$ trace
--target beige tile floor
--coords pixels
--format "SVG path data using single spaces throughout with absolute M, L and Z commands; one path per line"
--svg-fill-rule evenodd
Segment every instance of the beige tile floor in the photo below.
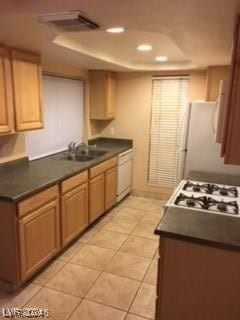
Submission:
M 2 307 L 29 307 L 48 308 L 50 312 L 50 319 L 63 320 L 135 320 L 154 319 L 156 292 L 158 247 L 159 237 L 154 235 L 153 231 L 161 217 L 161 211 L 164 201 L 134 196 L 130 196 L 108 213 L 85 233 L 63 253 L 52 262 L 26 286 L 13 295 L 8 295 L 0 292 L 0 319 Z

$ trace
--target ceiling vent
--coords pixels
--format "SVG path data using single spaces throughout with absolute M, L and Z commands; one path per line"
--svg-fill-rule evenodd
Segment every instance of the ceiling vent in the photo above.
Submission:
M 101 27 L 96 23 L 92 21 L 80 14 L 80 11 L 75 11 L 73 12 L 69 12 L 50 14 L 52 15 L 39 16 L 39 22 L 46 24 L 50 26 L 53 26 L 59 29 L 70 32 L 77 31 L 82 31 L 95 30 Z

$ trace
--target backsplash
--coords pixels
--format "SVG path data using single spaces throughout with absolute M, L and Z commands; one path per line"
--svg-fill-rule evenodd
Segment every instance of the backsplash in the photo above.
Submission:
M 21 158 L 26 156 L 25 145 L 25 136 L 24 132 L 19 134 L 15 134 L 3 136 L 0 137 L 0 163 L 2 163 Z

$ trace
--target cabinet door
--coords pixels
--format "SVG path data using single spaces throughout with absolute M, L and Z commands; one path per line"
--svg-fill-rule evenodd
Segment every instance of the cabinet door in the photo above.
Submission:
M 232 60 L 230 68 L 229 90 L 228 94 L 226 110 L 225 115 L 224 128 L 222 146 L 221 155 L 224 156 L 224 164 L 231 164 L 240 165 L 240 149 L 239 147 L 240 133 L 240 81 L 239 77 L 240 71 L 240 16 L 237 16 L 234 35 L 233 43 Z
M 116 91 L 117 83 L 116 74 L 111 72 L 109 72 L 107 73 L 106 84 L 106 99 L 105 114 L 105 118 L 108 119 L 113 119 L 115 115 L 116 103 Z
M 22 281 L 29 277 L 47 261 L 53 256 L 54 256 L 59 248 L 59 200 L 55 199 L 48 203 L 33 211 L 21 219 L 19 221 L 19 235 L 20 255 L 21 281 Z
M 115 115 L 116 99 L 116 73 L 100 70 L 93 70 L 89 72 L 89 99 L 90 115 L 90 119 L 101 120 L 106 120 L 113 119 Z
M 75 237 L 83 230 L 88 226 L 88 184 L 86 183 L 68 192 L 62 196 L 62 246 L 68 243 Z
M 117 169 L 118 168 L 114 167 L 113 168 L 106 171 L 105 176 L 105 210 L 107 210 L 113 206 L 116 202 L 117 188 Z
M 105 204 L 104 193 L 105 195 L 104 186 L 104 173 L 103 173 L 90 180 L 89 190 L 90 196 L 90 222 L 92 222 L 105 212 Z
M 0 46 L 0 102 L 0 134 L 9 133 L 13 131 L 14 125 L 13 102 L 13 96 L 11 76 L 11 67 L 9 51 L 5 48 Z
M 19 131 L 35 129 L 43 128 L 42 120 L 41 91 L 41 67 L 40 56 L 32 53 L 24 52 L 17 50 L 11 50 L 12 64 L 13 75 L 14 95 L 15 108 L 16 120 L 16 130 Z

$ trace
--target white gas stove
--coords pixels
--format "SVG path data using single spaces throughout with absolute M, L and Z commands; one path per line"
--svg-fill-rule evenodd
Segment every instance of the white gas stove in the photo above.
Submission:
M 240 187 L 225 185 L 202 182 L 190 180 L 182 180 L 179 184 L 175 190 L 173 194 L 165 206 L 181 207 L 185 207 L 187 209 L 191 209 L 198 210 L 231 216 L 240 217 L 239 209 L 240 207 Z

